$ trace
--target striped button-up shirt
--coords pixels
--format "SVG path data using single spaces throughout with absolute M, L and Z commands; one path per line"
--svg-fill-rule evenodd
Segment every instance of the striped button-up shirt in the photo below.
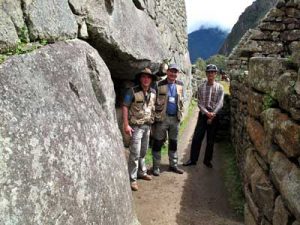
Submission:
M 203 114 L 207 114 L 205 113 L 210 112 L 218 113 L 218 111 L 222 108 L 223 104 L 224 94 L 224 90 L 223 86 L 219 83 L 215 82 L 214 83 L 213 85 L 208 85 L 207 81 L 206 81 L 200 85 L 198 89 L 197 95 L 198 99 L 198 106 L 200 110 Z

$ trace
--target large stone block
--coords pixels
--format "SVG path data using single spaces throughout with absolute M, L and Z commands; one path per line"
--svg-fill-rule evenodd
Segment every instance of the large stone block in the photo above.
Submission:
M 272 220 L 273 215 L 273 211 L 275 196 L 275 191 L 270 181 L 263 170 L 259 167 L 257 167 L 256 169 L 255 167 L 255 172 L 251 175 L 250 180 L 251 178 L 251 186 L 254 200 L 260 210 L 265 217 L 270 221 Z
M 265 22 L 274 22 L 278 21 L 276 22 L 282 21 L 283 16 L 284 18 L 285 12 L 283 10 L 279 9 L 274 7 L 275 8 L 273 8 L 268 12 L 266 16 L 263 20 Z
M 117 125 L 115 110 L 115 97 L 113 85 L 109 71 L 97 52 L 86 43 L 77 41 L 61 42 L 41 48 L 34 52 L 10 58 L 0 65 L 0 115 L 0 216 L 1 224 L 33 224 L 38 225 L 53 224 L 62 225 L 103 224 L 129 225 L 138 224 L 132 207 L 132 199 L 122 141 L 120 132 Z
M 289 48 L 292 54 L 291 53 L 291 58 L 293 62 L 294 63 L 298 65 L 298 69 L 300 66 L 300 41 L 296 41 L 292 42 L 289 46 Z M 299 94 L 298 91 L 297 93 Z
M 264 128 L 264 130 L 269 131 L 267 132 L 273 134 L 274 130 L 277 126 L 278 123 L 285 121 L 289 119 L 288 115 L 284 113 L 281 113 L 281 110 L 277 108 L 271 108 L 264 110 L 261 115 L 261 118 L 263 122 Z
M 267 160 L 267 156 L 269 149 L 269 147 L 266 141 L 266 134 L 262 125 L 256 120 L 251 117 L 248 117 L 247 122 L 247 130 L 252 141 L 256 149 L 262 157 L 263 158 L 266 160 Z
M 260 210 L 257 206 L 254 201 L 253 196 L 248 187 L 248 185 L 245 185 L 244 191 L 245 195 L 245 197 L 248 207 L 249 210 L 253 216 L 256 222 L 259 222 L 260 221 L 262 216 L 260 212 Z
M 270 168 L 270 173 L 271 179 L 274 184 L 278 190 L 279 190 L 284 177 L 286 174 L 290 173 L 291 170 L 293 166 L 293 164 L 289 161 L 285 155 L 280 152 L 275 152 L 272 157 L 271 159 Z
M 300 108 L 300 98 L 295 91 L 295 86 L 298 78 L 297 73 L 295 70 L 288 70 L 285 72 L 278 78 L 276 87 L 274 87 L 276 91 L 275 92 L 274 99 L 275 97 L 278 102 L 280 107 L 286 110 L 287 111 L 291 111 L 292 108 Z
M 10 49 L 14 49 L 17 45 L 18 40 L 18 35 L 12 20 L 10 18 L 0 7 L 0 53 L 3 53 L 9 50 Z
M 184 1 L 162 2 L 153 6 L 149 0 L 146 6 L 151 8 L 155 7 L 156 11 L 156 16 L 154 20 L 146 11 L 135 5 L 133 1 L 116 0 L 112 1 L 103 1 L 91 0 L 84 6 L 80 6 L 86 9 L 86 23 L 89 31 L 90 43 L 97 48 L 108 66 L 114 78 L 127 79 L 132 79 L 139 70 L 147 66 L 157 69 L 159 64 L 164 60 L 172 60 L 184 67 L 184 57 L 187 52 L 187 42 L 185 18 L 185 12 L 181 12 L 181 7 L 184 7 Z M 73 4 L 77 0 L 72 0 Z
M 274 225 L 288 225 L 289 218 L 290 214 L 283 204 L 281 196 L 278 196 L 276 199 L 275 204 L 274 215 L 272 220 L 273 224 Z
M 300 203 L 299 205 L 300 199 L 300 170 L 298 167 L 294 166 L 293 167 L 290 173 L 287 173 L 284 177 L 280 186 L 281 193 L 282 197 L 288 208 L 299 221 L 300 219 Z
M 272 34 L 272 40 L 270 41 L 258 41 L 258 45 L 260 46 L 263 53 L 264 54 L 280 55 L 283 51 L 284 53 L 284 45 L 279 41 L 274 41 L 273 39 L 276 39 L 276 36 L 274 31 Z
M 296 123 L 291 120 L 286 120 L 279 123 L 278 124 L 274 132 L 275 141 L 282 149 L 286 154 L 289 157 L 299 157 L 300 155 L 300 126 Z
M 300 30 L 298 30 L 294 29 L 296 30 L 291 30 L 285 31 L 282 33 L 282 37 L 281 37 L 283 41 L 290 41 L 288 42 L 295 41 L 299 41 L 300 39 Z
M 75 17 L 72 12 L 68 4 L 68 0 L 37 0 L 33 1 L 29 0 L 25 0 L 23 3 L 24 10 L 28 23 L 29 34 L 31 40 L 41 40 L 45 39 L 49 41 L 53 41 L 71 39 L 77 37 L 78 28 Z
M 263 110 L 263 103 L 264 95 L 261 94 L 256 92 L 250 91 L 248 95 L 248 111 L 250 115 L 256 118 L 259 118 L 260 115 Z
M 17 45 L 19 40 L 18 34 L 21 34 L 21 31 L 25 29 L 25 25 L 23 17 L 23 13 L 21 7 L 21 3 L 20 1 L 10 0 L 2 0 L 0 3 L 0 53 L 3 53 L 16 48 Z M 22 38 L 26 40 L 28 38 L 23 32 L 22 36 Z
M 255 220 L 255 219 L 250 210 L 248 206 L 246 205 L 248 204 L 245 204 L 244 211 L 244 219 L 245 225 L 258 225 L 258 224 Z
M 277 80 L 280 76 L 282 74 L 285 72 L 286 68 L 287 59 L 280 59 L 268 57 L 254 57 L 250 59 L 249 66 L 248 83 L 254 88 L 259 91 L 270 94 L 274 96 L 274 89 L 277 85 Z
M 26 26 L 25 23 L 23 15 L 22 6 L 22 1 L 20 0 L 2 0 L 0 3 L 0 7 L 8 16 L 12 21 L 14 23 L 15 27 L 16 30 L 19 31 Z
M 285 24 L 276 22 L 263 22 L 259 24 L 259 28 L 264 31 L 264 30 L 273 31 L 281 31 L 285 30 Z M 281 11 L 279 10 L 277 9 L 277 11 Z
M 245 153 L 245 163 L 244 167 L 245 175 L 246 175 L 245 178 L 246 183 L 250 183 L 250 179 L 251 175 L 255 172 L 255 168 L 259 167 L 259 165 L 255 157 L 254 153 L 255 149 L 250 147 L 246 149 L 244 155 Z

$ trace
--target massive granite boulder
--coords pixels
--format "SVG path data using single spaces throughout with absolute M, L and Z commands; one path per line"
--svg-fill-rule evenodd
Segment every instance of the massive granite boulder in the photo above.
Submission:
M 116 105 L 128 83 L 132 83 L 135 74 L 141 69 L 147 66 L 156 71 L 162 62 L 176 62 L 182 68 L 181 79 L 185 81 L 186 87 L 190 88 L 190 64 L 187 47 L 186 18 L 184 0 L 61 0 L 0 0 L 0 7 L 0 130 L 0 224 L 83 224 L 124 225 L 137 223 L 133 209 L 122 139 L 118 126 L 116 111 Z M 190 91 L 186 90 L 188 103 Z
M 12 57 L 0 65 L 0 180 L 0 218 L 1 224 L 33 224 L 37 225 L 54 224 L 64 225 L 69 224 L 103 224 L 130 225 L 138 224 L 133 211 L 131 193 L 120 132 L 117 126 L 115 110 L 115 95 L 109 71 L 97 51 L 85 42 L 78 40 L 54 43 L 31 53 Z

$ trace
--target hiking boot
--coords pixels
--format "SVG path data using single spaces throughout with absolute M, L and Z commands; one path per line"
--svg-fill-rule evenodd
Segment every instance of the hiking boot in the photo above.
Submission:
M 155 168 L 154 170 L 153 168 L 152 174 L 155 176 L 160 176 L 160 169 L 159 168 Z
M 152 178 L 150 175 L 146 174 L 145 175 L 138 177 L 141 179 L 149 181 L 153 179 Z
M 170 165 L 169 170 L 171 171 L 178 174 L 183 174 L 184 172 L 184 171 L 180 169 L 176 166 L 177 167 L 171 167 Z
M 131 190 L 134 191 L 138 191 L 138 185 L 136 181 L 132 182 L 131 183 Z

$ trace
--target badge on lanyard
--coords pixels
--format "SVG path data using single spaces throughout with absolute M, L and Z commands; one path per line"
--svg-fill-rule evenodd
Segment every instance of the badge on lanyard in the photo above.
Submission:
M 175 103 L 175 97 L 169 97 L 168 100 L 170 103 Z
M 151 113 L 151 109 L 149 108 L 145 108 L 145 112 L 147 113 Z

